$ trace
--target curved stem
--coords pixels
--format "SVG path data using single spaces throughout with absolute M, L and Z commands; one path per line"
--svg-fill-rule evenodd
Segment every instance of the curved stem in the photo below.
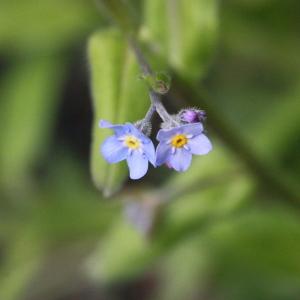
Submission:
M 150 75 L 151 77 L 153 74 L 153 72 L 150 66 L 146 60 L 136 40 L 133 36 L 129 36 L 128 39 L 129 44 L 133 51 L 136 57 L 138 63 L 140 67 L 143 74 L 143 75 L 148 76 Z
M 160 95 L 150 88 L 149 90 L 149 94 L 152 105 L 153 106 L 154 106 L 157 112 L 163 121 L 178 127 L 178 124 L 176 122 L 169 114 L 162 103 L 160 97 Z M 149 64 L 145 58 L 139 46 L 137 41 L 133 37 L 129 37 L 128 40 L 131 47 L 136 57 L 138 63 L 144 76 L 153 76 L 153 72 L 150 65 Z M 151 106 L 150 108 L 147 114 L 152 112 L 151 111 Z
M 183 78 L 181 78 L 175 71 L 174 74 L 173 79 L 174 84 L 182 93 L 185 99 L 190 99 L 189 104 L 198 106 L 200 104 L 205 108 L 210 118 L 210 123 L 216 133 L 227 145 L 231 150 L 239 156 L 248 168 L 260 180 L 269 187 L 269 190 L 275 192 L 280 195 L 292 205 L 300 209 L 299 195 L 283 183 L 278 176 L 256 157 L 255 153 L 250 148 L 248 144 L 244 142 L 223 117 L 221 113 L 211 105 L 211 101 L 207 101 L 209 95 L 201 93 L 198 88 L 193 86 Z M 119 6 L 116 12 L 112 11 L 116 8 L 111 5 L 109 0 L 102 0 L 107 6 L 119 27 L 128 39 L 143 73 L 146 75 L 152 75 L 152 71 L 150 66 L 144 57 L 136 40 L 133 34 L 134 30 L 128 30 L 128 24 L 131 19 L 129 8 L 121 0 L 113 0 L 113 3 L 117 3 L 122 4 L 122 15 L 117 13 L 121 11 Z M 163 120 L 169 120 L 173 118 L 168 114 L 160 100 L 160 95 L 151 89 L 149 90 L 150 97 L 152 104 Z M 151 107 L 149 112 L 152 112 Z

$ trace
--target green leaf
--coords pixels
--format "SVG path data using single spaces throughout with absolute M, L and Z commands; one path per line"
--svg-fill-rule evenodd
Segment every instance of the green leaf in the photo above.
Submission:
M 131 225 L 123 221 L 117 222 L 110 233 L 102 239 L 98 247 L 87 262 L 88 270 L 91 277 L 101 281 L 112 283 L 137 276 L 156 263 L 158 259 L 194 235 L 206 229 L 210 225 L 222 218 L 227 216 L 247 201 L 252 190 L 252 183 L 247 176 L 240 176 L 239 178 L 235 177 L 230 183 L 224 183 L 213 188 L 194 193 L 187 194 L 179 201 L 175 201 L 166 207 L 161 222 L 157 225 L 157 229 L 152 239 L 148 240 L 143 236 Z
M 199 78 L 204 75 L 213 52 L 216 41 L 218 24 L 217 19 L 217 1 L 197 0 L 177 0 L 173 1 L 149 0 L 145 0 L 145 17 L 146 35 L 150 41 L 154 41 L 154 48 L 160 51 L 162 59 L 168 61 L 171 66 L 183 75 L 193 79 Z
M 91 155 L 91 171 L 94 183 L 101 190 L 108 196 L 117 191 L 122 185 L 127 176 L 125 161 L 115 165 L 109 165 L 103 158 L 100 153 L 100 146 L 104 139 L 112 133 L 107 129 L 98 128 L 99 120 L 104 119 L 114 123 L 134 122 L 143 117 L 150 103 L 148 98 L 147 91 L 142 81 L 138 79 L 139 75 L 139 68 L 131 51 L 119 32 L 111 30 L 96 32 L 90 39 L 88 47 L 91 75 L 91 83 L 93 102 L 94 120 L 93 125 Z
M 50 133 L 55 120 L 53 117 L 59 100 L 58 94 L 61 82 L 64 75 L 63 65 L 59 57 L 37 58 L 31 61 L 20 62 L 8 73 L 6 78 L 2 81 L 0 91 L 0 96 L 3 100 L 0 113 L 1 120 L 0 163 L 1 167 L 0 172 L 0 181 L 7 187 L 13 188 L 21 184 L 25 185 L 28 178 L 28 173 L 36 161 L 46 149 L 50 137 Z
M 214 276 L 213 280 L 217 291 L 218 289 L 225 299 L 296 299 L 299 293 L 300 281 L 300 263 L 298 258 L 300 249 L 300 224 L 299 219 L 295 212 L 283 206 L 269 207 L 263 210 L 253 209 L 247 211 L 223 222 L 216 224 L 203 236 L 205 245 L 210 256 Z
M 207 259 L 207 254 L 201 242 L 202 235 L 198 235 L 185 241 L 170 251 L 170 252 L 160 264 L 159 269 L 160 278 L 162 278 L 159 290 L 158 290 L 156 299 L 165 300 L 193 299 L 192 295 L 200 295 L 206 282 L 209 280 L 208 274 L 210 274 L 209 263 L 210 263 Z
M 84 0 L 44 0 L 38 3 L 34 0 L 21 1 L 15 0 L 2 0 L 0 12 L 0 47 L 10 54 L 13 53 L 51 50 L 62 49 L 86 34 L 98 23 L 100 18 L 92 2 Z
M 88 274 L 93 280 L 107 283 L 118 280 L 124 280 L 140 271 L 140 270 L 148 259 L 149 253 L 149 246 L 146 240 L 129 224 L 124 222 L 124 220 L 119 220 L 111 229 L 107 237 L 100 241 L 99 245 L 86 262 L 86 269 Z
M 8 248 L 8 254 L 5 258 L 5 262 L 2 266 L 0 274 L 0 295 L 1 299 L 11 300 L 20 299 L 21 294 L 24 289 L 29 282 L 31 278 L 37 271 L 41 262 L 41 256 L 42 250 L 41 246 L 37 242 L 34 236 L 27 232 L 22 234 L 24 235 L 19 235 L 13 243 Z
M 182 241 L 178 246 L 171 249 L 170 253 L 159 265 L 159 271 L 161 283 L 156 299 L 173 300 L 182 299 L 190 295 L 207 295 L 211 290 L 211 282 L 218 295 L 222 295 L 222 299 L 270 299 L 274 300 L 291 299 L 296 299 L 299 292 L 299 280 L 300 266 L 298 258 L 300 243 L 298 216 L 282 206 L 275 209 L 268 206 L 267 210 L 262 210 L 250 208 L 229 218 L 217 220 L 204 231 L 198 232 L 189 239 Z
M 5 246 L 0 272 L 0 299 L 12 300 L 19 299 L 37 299 L 46 298 L 39 294 L 60 296 L 70 288 L 69 281 L 72 287 L 77 287 L 75 283 L 78 277 L 75 272 L 82 273 L 78 268 L 83 258 L 90 253 L 91 248 L 95 246 L 100 237 L 105 235 L 111 224 L 119 214 L 120 202 L 116 201 L 111 202 L 99 201 L 99 196 L 95 189 L 91 189 L 90 181 L 87 177 L 80 162 L 72 153 L 64 148 L 57 152 L 54 159 L 55 163 L 51 163 L 47 171 L 47 179 L 38 185 L 35 190 L 36 193 L 25 194 L 22 198 L 25 205 L 16 209 L 7 209 L 3 203 L 1 207 L 0 230 L 1 244 Z M 36 288 L 32 289 L 32 282 L 35 282 Z

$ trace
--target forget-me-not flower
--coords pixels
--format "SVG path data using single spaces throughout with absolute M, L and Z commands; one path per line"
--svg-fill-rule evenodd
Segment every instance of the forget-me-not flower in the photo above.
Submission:
M 101 147 L 101 151 L 105 159 L 110 163 L 117 163 L 121 161 L 126 159 L 129 168 L 130 178 L 133 179 L 138 179 L 142 177 L 147 173 L 148 167 L 148 160 L 155 167 L 155 149 L 152 141 L 132 124 L 128 123 L 120 125 L 114 125 L 106 121 L 100 120 L 99 126 L 103 128 L 109 128 L 114 131 L 114 135 L 107 138 L 103 143 Z
M 202 155 L 206 154 L 212 150 L 212 146 L 210 141 L 203 133 L 203 125 L 200 123 L 191 123 L 193 124 L 188 124 L 169 129 L 161 129 L 158 133 L 157 138 L 159 142 L 156 152 L 156 163 L 159 167 L 159 165 L 165 164 L 179 172 L 185 171 L 189 168 L 192 159 L 192 155 Z

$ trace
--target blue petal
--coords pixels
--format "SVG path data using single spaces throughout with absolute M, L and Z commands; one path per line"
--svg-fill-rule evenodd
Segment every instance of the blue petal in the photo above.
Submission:
M 188 124 L 180 126 L 170 129 L 160 129 L 157 135 L 157 140 L 160 141 L 164 141 L 171 139 L 174 135 L 179 134 L 183 134 L 190 135 L 190 134 L 194 136 L 201 134 L 203 131 L 203 125 L 200 123 L 194 123 L 192 124 Z
M 178 148 L 175 153 L 171 155 L 169 159 L 168 164 L 177 171 L 180 172 L 186 171 L 189 167 L 191 163 L 192 158 L 192 154 L 184 149 L 185 148 Z
M 175 135 L 179 133 L 179 131 L 180 127 L 175 127 L 177 128 L 167 129 L 160 129 L 157 135 L 157 140 L 160 141 L 166 141 L 170 139 Z
M 143 134 L 142 133 L 140 137 L 139 137 L 143 144 L 144 143 L 145 144 L 152 143 L 152 140 L 150 138 Z
M 103 143 L 101 147 L 101 150 L 102 154 L 106 160 L 110 163 L 116 163 L 121 161 L 125 159 L 129 150 L 125 147 L 124 147 L 122 142 L 117 139 L 116 136 L 111 136 L 106 139 Z
M 113 124 L 105 120 L 100 120 L 99 123 L 99 127 L 102 128 L 110 128 L 114 126 Z
M 146 156 L 153 166 L 156 166 L 156 161 L 155 150 L 154 146 L 152 142 L 148 143 L 143 145 L 143 150 Z
M 120 136 L 126 134 L 129 130 L 129 128 L 127 124 L 123 125 L 122 124 L 118 124 L 114 125 L 109 122 L 105 120 L 100 120 L 99 125 L 100 128 L 108 128 L 114 130 L 115 134 L 118 136 Z
M 127 121 L 126 125 L 129 129 L 129 132 L 135 136 L 138 137 L 143 136 L 143 133 L 139 130 L 132 124 L 128 122 Z
M 171 153 L 171 147 L 165 143 L 164 142 L 160 142 L 157 147 L 156 152 L 156 165 L 159 166 L 167 162 Z
M 142 154 L 138 151 L 133 151 L 132 154 L 127 157 L 127 163 L 129 168 L 130 178 L 133 179 L 138 179 L 142 177 L 147 173 L 148 167 L 148 160 L 145 155 Z
M 180 127 L 182 133 L 183 133 L 187 135 L 192 134 L 193 136 L 200 135 L 203 131 L 203 127 L 202 123 L 194 123 L 190 124 L 187 124 Z
M 188 145 L 192 154 L 201 155 L 203 155 L 209 153 L 212 149 L 212 145 L 208 138 L 203 134 L 201 134 L 201 135 L 193 137 L 194 138 L 189 139 Z

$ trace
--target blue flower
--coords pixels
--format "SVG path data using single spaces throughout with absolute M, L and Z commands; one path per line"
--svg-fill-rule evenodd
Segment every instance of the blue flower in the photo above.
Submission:
M 133 179 L 138 179 L 142 177 L 147 173 L 148 167 L 148 161 L 150 161 L 154 167 L 155 165 L 155 149 L 151 140 L 140 131 L 131 123 L 127 123 L 123 125 L 113 125 L 107 121 L 101 120 L 99 126 L 103 128 L 109 128 L 114 131 L 114 135 L 107 138 L 102 144 L 101 149 L 102 154 L 106 160 L 110 163 L 117 163 L 121 161 L 126 159 L 129 168 L 130 178 Z
M 180 126 L 170 129 L 161 129 L 158 133 L 157 138 L 159 142 L 156 152 L 156 165 L 160 165 L 165 164 L 179 172 L 185 171 L 189 168 L 192 159 L 192 155 L 204 155 L 208 153 L 212 150 L 212 146 L 210 141 L 203 133 L 203 125 L 200 123 L 193 123 Z

